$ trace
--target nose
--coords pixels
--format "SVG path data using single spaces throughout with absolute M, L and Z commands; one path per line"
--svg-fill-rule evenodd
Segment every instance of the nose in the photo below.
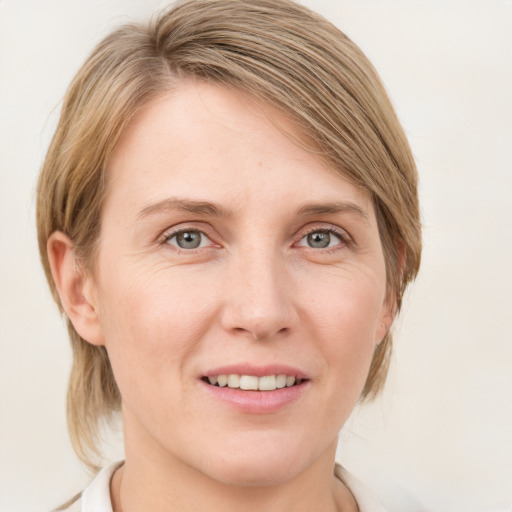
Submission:
M 225 285 L 225 299 L 222 317 L 222 327 L 231 334 L 257 340 L 268 340 L 289 334 L 295 328 L 298 318 L 298 314 L 293 301 L 294 289 L 291 273 L 282 260 L 270 251 L 262 251 L 252 250 L 238 256 L 230 268 L 228 281 Z

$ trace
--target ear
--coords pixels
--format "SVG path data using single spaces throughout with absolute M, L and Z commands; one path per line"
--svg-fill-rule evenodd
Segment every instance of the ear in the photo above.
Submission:
M 87 276 L 76 260 L 75 252 L 73 243 L 69 237 L 60 231 L 55 231 L 49 238 L 47 244 L 47 251 L 53 279 L 57 288 L 62 306 L 66 314 L 72 323 L 75 329 L 82 338 L 94 345 L 104 345 L 104 338 L 99 320 L 95 295 L 95 289 L 91 278 Z
M 388 333 L 395 318 L 398 312 L 398 305 L 397 298 L 390 290 L 390 284 L 387 283 L 386 297 L 381 311 L 380 324 L 377 329 L 375 340 L 377 347 Z M 406 262 L 406 249 L 403 243 L 399 244 L 397 243 L 395 247 L 396 249 L 396 260 L 398 276 L 397 287 L 402 280 Z
M 396 307 L 393 300 L 387 299 L 383 305 L 379 319 L 379 324 L 376 329 L 375 342 L 377 347 L 385 337 L 389 331 L 394 320 L 396 313 Z

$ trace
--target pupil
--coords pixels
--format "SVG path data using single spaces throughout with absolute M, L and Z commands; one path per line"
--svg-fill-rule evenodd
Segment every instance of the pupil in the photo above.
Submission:
M 330 234 L 326 232 L 315 232 L 308 235 L 307 239 L 309 247 L 320 248 L 324 248 L 329 246 L 330 240 Z
M 177 243 L 179 247 L 189 249 L 193 249 L 199 246 L 201 241 L 201 237 L 199 232 L 182 232 L 177 235 Z

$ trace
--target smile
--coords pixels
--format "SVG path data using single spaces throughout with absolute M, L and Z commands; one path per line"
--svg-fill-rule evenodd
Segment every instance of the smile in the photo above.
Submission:
M 274 413 L 301 401 L 301 397 L 311 388 L 311 377 L 300 368 L 283 364 L 254 365 L 249 363 L 238 363 L 210 369 L 205 372 L 199 377 L 199 381 L 207 395 L 245 414 L 269 414 Z
M 258 376 L 250 375 L 228 374 L 222 374 L 215 376 L 203 377 L 203 380 L 213 386 L 220 387 L 227 387 L 233 389 L 238 389 L 250 391 L 272 391 L 279 389 L 300 385 L 304 379 L 297 378 L 293 376 L 283 374 Z

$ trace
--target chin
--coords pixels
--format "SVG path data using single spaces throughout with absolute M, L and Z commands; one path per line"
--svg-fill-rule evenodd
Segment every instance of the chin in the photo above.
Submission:
M 205 473 L 212 478 L 224 484 L 243 487 L 262 487 L 282 484 L 291 480 L 303 471 L 308 466 L 307 456 L 304 452 L 304 447 L 293 443 L 272 443 L 267 442 L 249 449 L 235 449 L 231 447 L 224 450 L 222 455 L 211 457 L 215 460 L 207 467 Z
M 267 461 L 266 462 L 254 461 L 249 458 L 245 461 L 233 462 L 229 462 L 219 467 L 211 468 L 210 475 L 215 480 L 224 484 L 239 487 L 266 487 L 276 485 L 283 484 L 291 480 L 300 473 L 300 469 L 296 466 L 285 464 L 282 462 L 275 462 L 271 464 Z

